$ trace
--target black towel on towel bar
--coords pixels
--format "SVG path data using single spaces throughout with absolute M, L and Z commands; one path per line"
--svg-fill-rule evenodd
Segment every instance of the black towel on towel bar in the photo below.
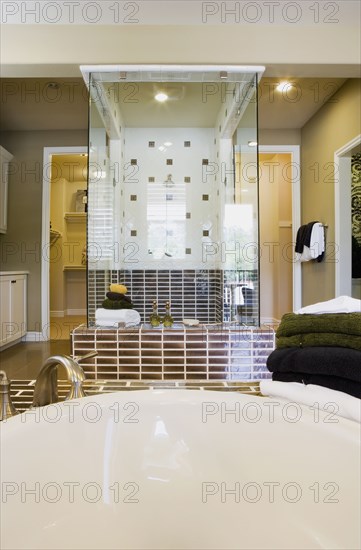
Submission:
M 314 221 L 302 226 L 298 229 L 296 239 L 295 252 L 302 254 L 304 245 L 305 246 L 310 246 L 312 230 L 314 224 L 319 222 L 315 221 Z

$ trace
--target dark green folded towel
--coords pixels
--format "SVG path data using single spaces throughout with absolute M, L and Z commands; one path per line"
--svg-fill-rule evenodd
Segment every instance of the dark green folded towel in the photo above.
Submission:
M 316 314 L 302 314 L 286 313 L 282 318 L 276 333 L 276 337 L 287 337 L 307 333 L 332 333 L 361 336 L 361 313 Z
M 325 346 L 335 346 L 355 349 L 357 350 L 361 350 L 361 337 L 354 335 L 335 333 L 325 333 L 320 332 L 316 333 L 309 333 L 297 334 L 290 336 L 276 336 L 276 349 L 291 347 Z
M 102 307 L 105 309 L 132 309 L 133 307 L 132 303 L 126 300 L 111 300 L 107 298 L 102 302 Z
M 106 297 L 107 298 L 110 300 L 114 301 L 125 300 L 131 303 L 131 299 L 127 295 L 113 292 L 107 292 Z

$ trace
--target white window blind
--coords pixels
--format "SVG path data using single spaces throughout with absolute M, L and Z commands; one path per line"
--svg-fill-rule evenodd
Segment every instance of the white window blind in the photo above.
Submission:
M 100 179 L 95 182 L 90 182 L 88 193 L 88 255 L 89 267 L 95 269 L 111 269 L 115 257 L 114 226 L 114 188 L 112 182 L 107 179 Z
M 148 250 L 153 254 L 165 254 L 174 258 L 183 258 L 185 249 L 186 235 L 186 185 L 183 183 L 177 183 L 171 186 L 167 186 L 162 183 L 148 183 L 147 206 L 148 236 Z

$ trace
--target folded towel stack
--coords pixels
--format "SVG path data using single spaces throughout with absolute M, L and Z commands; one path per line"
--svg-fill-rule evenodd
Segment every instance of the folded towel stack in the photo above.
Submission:
M 105 327 L 118 328 L 120 323 L 126 327 L 133 326 L 139 324 L 141 319 L 139 313 L 133 309 L 133 305 L 131 299 L 126 295 L 127 291 L 127 287 L 120 284 L 111 284 L 109 290 L 106 295 L 106 299 L 102 303 L 103 307 L 96 310 L 95 319 L 97 326 Z
M 360 309 L 350 313 L 323 313 L 285 314 L 276 333 L 276 350 L 271 353 L 267 361 L 267 368 L 272 374 L 272 379 L 276 381 L 291 382 L 297 382 L 322 386 L 346 393 L 355 397 L 361 398 L 361 313 Z M 329 311 L 327 304 L 322 307 Z M 355 304 L 357 309 L 360 304 Z
M 96 310 L 95 318 L 97 326 L 104 327 L 118 328 L 120 322 L 127 327 L 133 326 L 139 324 L 141 319 L 139 314 L 136 310 L 132 309 L 124 309 L 112 310 L 101 308 Z

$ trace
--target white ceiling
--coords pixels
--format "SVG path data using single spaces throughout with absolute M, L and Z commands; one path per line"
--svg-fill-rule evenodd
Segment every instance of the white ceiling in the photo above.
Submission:
M 88 108 L 87 91 L 82 79 L 76 78 L 42 79 L 1 79 L 2 102 L 0 106 L 1 130 L 67 130 L 86 129 L 88 124 Z M 164 126 L 181 125 L 185 127 L 196 126 L 212 127 L 221 102 L 220 94 L 209 95 L 206 102 L 202 101 L 201 84 L 171 84 L 170 94 L 174 99 L 164 104 L 157 103 L 153 99 L 155 84 L 140 84 L 136 103 L 124 102 L 124 93 L 121 97 L 121 109 L 125 119 L 125 125 L 140 126 Z M 261 129 L 300 129 L 323 106 L 342 85 L 346 79 L 342 78 L 286 78 L 295 85 L 292 92 L 286 94 L 275 91 L 275 87 L 283 78 L 266 78 L 262 79 L 259 91 L 259 125 Z M 60 86 L 56 89 L 49 87 L 49 82 L 55 82 Z M 247 122 L 243 120 L 242 125 L 247 127 Z
M 220 91 L 207 94 L 202 83 L 190 83 L 174 82 L 166 83 L 151 83 L 135 83 L 134 88 L 133 101 L 126 101 L 129 94 L 127 85 L 119 84 L 119 96 L 121 112 L 123 116 L 125 127 L 215 127 L 217 115 L 221 107 L 222 98 Z M 166 102 L 160 103 L 153 98 L 159 92 L 165 92 L 169 98 Z

